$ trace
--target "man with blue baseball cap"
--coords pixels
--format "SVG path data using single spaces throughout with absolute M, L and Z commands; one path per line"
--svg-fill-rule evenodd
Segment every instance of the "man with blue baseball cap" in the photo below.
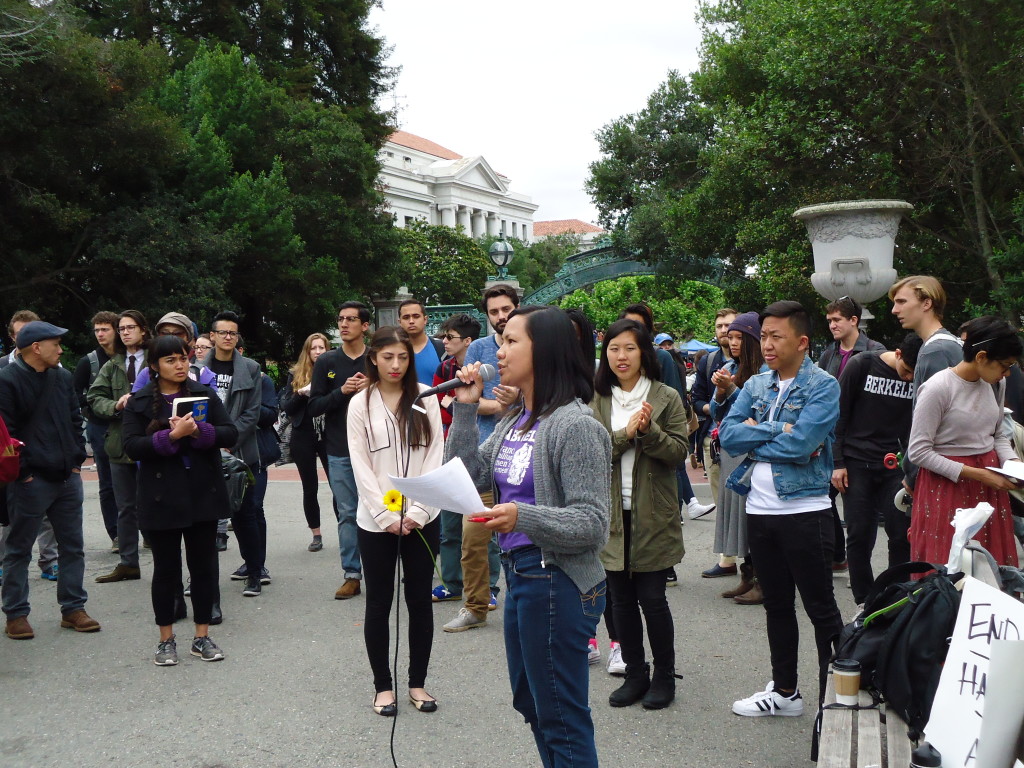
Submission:
M 6 620 L 5 634 L 13 639 L 30 639 L 35 635 L 28 621 L 29 603 L 28 569 L 32 546 L 44 517 L 51 522 L 61 555 L 56 592 L 62 615 L 61 626 L 80 632 L 97 632 L 101 627 L 84 609 L 87 597 L 84 587 L 83 492 L 80 467 L 86 456 L 82 417 L 71 373 L 58 365 L 63 351 L 59 340 L 68 330 L 40 320 L 26 323 L 17 334 L 18 359 L 0 371 L 0 413 L 12 436 L 23 442 L 18 479 L 6 488 L 10 522 L 3 562 L 4 579 L 0 595 Z

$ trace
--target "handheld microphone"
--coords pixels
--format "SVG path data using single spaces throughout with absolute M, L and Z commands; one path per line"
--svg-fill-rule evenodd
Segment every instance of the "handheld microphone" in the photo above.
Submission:
M 417 400 L 443 393 L 458 388 L 469 385 L 458 378 L 453 379 L 423 391 L 417 396 Z M 483 381 L 487 382 L 493 379 L 497 372 L 492 364 L 482 364 L 479 370 L 479 373 Z

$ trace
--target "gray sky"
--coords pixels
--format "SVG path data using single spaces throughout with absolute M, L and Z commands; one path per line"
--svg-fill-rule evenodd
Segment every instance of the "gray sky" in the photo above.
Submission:
M 399 127 L 466 156 L 483 155 L 493 168 L 511 178 L 512 190 L 527 194 L 540 206 L 534 220 L 577 218 L 596 222 L 596 212 L 583 188 L 590 163 L 599 158 L 594 132 L 617 117 L 640 110 L 671 68 L 687 74 L 697 68 L 700 33 L 695 18 L 697 0 L 633 0 L 627 3 L 604 0 L 518 0 L 514 2 L 472 1 L 383 0 L 383 8 L 372 11 L 370 23 L 392 48 L 388 64 L 402 68 L 396 87 Z

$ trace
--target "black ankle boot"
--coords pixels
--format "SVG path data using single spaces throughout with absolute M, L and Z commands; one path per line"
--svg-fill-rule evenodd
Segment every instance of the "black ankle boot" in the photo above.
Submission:
M 614 707 L 622 707 L 629 706 L 644 697 L 651 685 L 650 667 L 647 663 L 640 665 L 628 665 L 624 683 L 609 695 L 609 704 Z
M 682 675 L 676 675 L 673 668 L 664 668 L 656 666 L 651 681 L 649 689 L 642 699 L 642 706 L 646 709 L 661 709 L 666 707 L 675 699 L 675 679 L 682 679 Z

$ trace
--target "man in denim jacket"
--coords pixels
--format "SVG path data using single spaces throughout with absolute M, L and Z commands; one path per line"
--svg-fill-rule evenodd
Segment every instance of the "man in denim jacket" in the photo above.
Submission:
M 835 541 L 829 494 L 832 466 L 831 448 L 839 409 L 839 382 L 807 358 L 811 324 L 805 309 L 796 301 L 779 301 L 767 307 L 761 314 L 761 349 L 770 372 L 755 375 L 744 386 L 720 427 L 721 446 L 731 454 L 748 456 L 728 479 L 728 487 L 746 497 L 748 540 L 752 558 L 763 591 L 773 678 L 765 690 L 733 703 L 733 713 L 745 716 L 797 716 L 803 714 L 803 702 L 797 686 L 798 639 L 795 594 L 797 588 L 815 631 L 822 686 L 833 643 L 843 624 L 832 586 L 832 560 Z

